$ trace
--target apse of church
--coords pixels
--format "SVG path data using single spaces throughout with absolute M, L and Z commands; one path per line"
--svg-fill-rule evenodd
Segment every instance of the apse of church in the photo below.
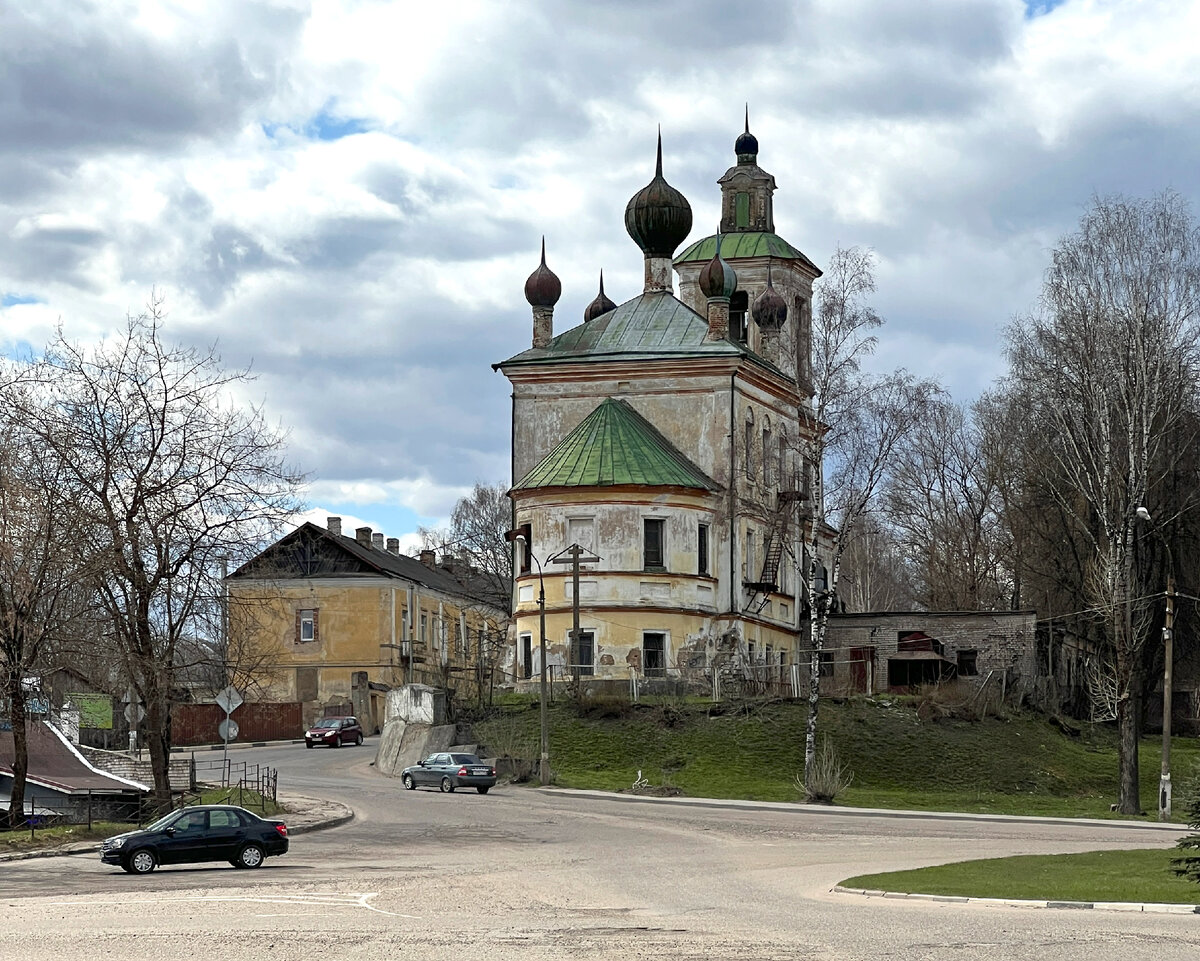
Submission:
M 550 674 L 701 682 L 725 661 L 787 681 L 807 621 L 796 569 L 803 556 L 802 486 L 804 441 L 814 429 L 809 403 L 809 306 L 818 269 L 802 252 L 774 233 L 774 177 L 758 165 L 759 146 L 747 127 L 735 142 L 736 163 L 720 179 L 722 217 L 719 232 L 687 243 L 693 227 L 690 203 L 665 177 L 660 137 L 653 178 L 629 200 L 624 216 L 626 230 L 643 254 L 643 290 L 620 304 L 610 299 L 603 282 L 580 322 L 554 323 L 562 285 L 548 264 L 546 245 L 524 291 L 533 311 L 531 347 L 494 366 L 512 382 L 512 497 L 516 529 L 514 604 L 518 676 L 538 676 L 538 592 L 544 587 Z M 570 567 L 557 561 L 572 543 L 600 558 L 580 571 L 578 589 L 579 632 L 571 635 L 576 601 Z

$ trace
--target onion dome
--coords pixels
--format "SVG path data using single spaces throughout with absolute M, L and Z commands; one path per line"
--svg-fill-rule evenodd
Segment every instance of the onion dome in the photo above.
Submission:
M 785 324 L 787 315 L 787 304 L 783 297 L 774 289 L 769 272 L 767 286 L 755 300 L 751 309 L 752 317 L 761 330 L 779 331 Z
M 698 280 L 701 291 L 707 299 L 730 299 L 736 290 L 737 278 L 732 266 L 720 256 L 722 235 L 718 231 L 717 238 L 716 251 L 713 258 L 701 270 Z
M 745 130 L 735 141 L 735 150 L 739 164 L 748 164 L 755 163 L 759 149 L 759 145 L 755 136 L 750 133 L 748 123 L 748 103 L 746 109 Z
M 531 306 L 551 308 L 556 304 L 561 295 L 561 283 L 559 279 L 547 266 L 545 256 L 545 241 L 543 236 L 542 243 L 540 266 L 530 275 L 525 284 L 525 297 Z
M 599 292 L 595 299 L 585 308 L 584 315 L 584 323 L 590 321 L 616 308 L 616 304 L 606 296 L 604 289 L 603 276 L 602 270 L 600 276 Z
M 660 132 L 658 141 L 655 177 L 630 200 L 625 211 L 625 224 L 627 232 L 647 257 L 670 258 L 692 228 L 692 211 L 686 198 L 662 177 L 662 145 Z

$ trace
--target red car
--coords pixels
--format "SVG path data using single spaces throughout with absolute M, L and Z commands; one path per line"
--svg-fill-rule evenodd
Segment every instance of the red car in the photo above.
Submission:
M 306 747 L 311 749 L 317 743 L 339 748 L 345 743 L 361 745 L 364 739 L 363 730 L 356 717 L 351 716 L 322 718 L 306 731 L 304 736 Z

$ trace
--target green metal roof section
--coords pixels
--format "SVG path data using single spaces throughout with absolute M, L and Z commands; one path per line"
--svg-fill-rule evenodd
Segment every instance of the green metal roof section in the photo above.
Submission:
M 621 485 L 665 486 L 718 490 L 720 486 L 682 453 L 626 401 L 607 398 L 512 489 L 523 490 L 557 487 L 597 487 Z
M 494 366 L 498 367 L 576 359 L 592 359 L 604 356 L 744 356 L 749 353 L 744 347 L 725 340 L 707 341 L 708 321 L 667 291 L 656 291 L 641 294 L 600 316 L 557 335 L 545 347 L 526 350 Z
M 814 271 L 819 276 L 821 272 L 806 255 L 774 233 L 749 231 L 723 234 L 721 240 L 721 254 L 728 262 L 738 258 L 771 257 L 788 260 L 799 260 Z M 693 244 L 675 257 L 673 262 L 677 264 L 700 261 L 706 262 L 712 259 L 716 252 L 716 235 L 711 235 Z

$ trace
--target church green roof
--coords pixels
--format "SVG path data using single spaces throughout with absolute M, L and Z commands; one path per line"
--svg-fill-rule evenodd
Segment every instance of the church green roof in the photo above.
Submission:
M 768 256 L 788 260 L 799 260 L 820 276 L 821 272 L 806 255 L 774 233 L 750 231 L 721 234 L 721 255 L 726 260 Z M 711 235 L 696 242 L 675 257 L 673 263 L 678 264 L 699 261 L 706 262 L 712 259 L 716 251 L 716 235 Z
M 622 485 L 668 486 L 718 490 L 719 485 L 683 454 L 626 401 L 608 397 L 512 489 L 524 490 L 554 487 L 592 487 Z

